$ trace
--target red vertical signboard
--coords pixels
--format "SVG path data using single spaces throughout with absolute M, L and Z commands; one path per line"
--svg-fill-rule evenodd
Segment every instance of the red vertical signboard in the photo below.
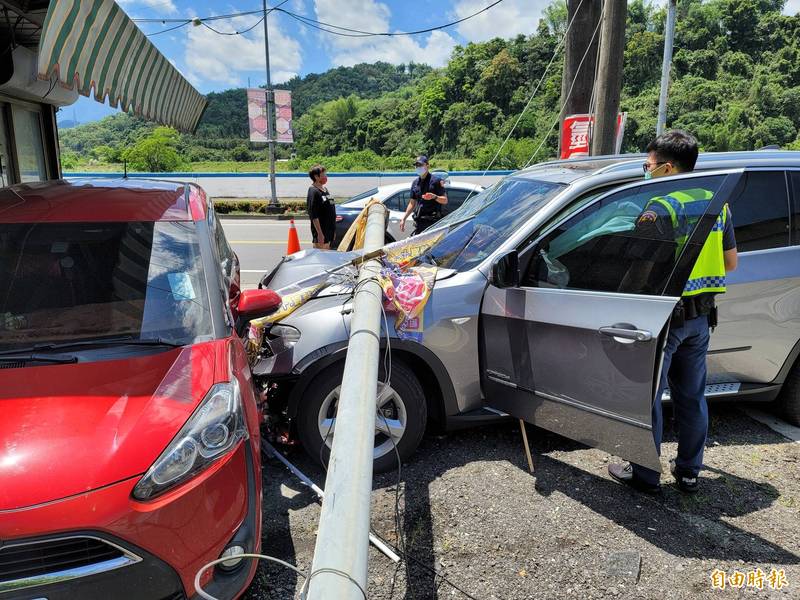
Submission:
M 591 132 L 595 118 L 590 114 L 568 115 L 564 120 L 562 130 L 560 159 L 565 159 L 590 156 Z M 622 142 L 627 115 L 627 113 L 619 113 L 617 122 L 615 150 L 618 154 L 621 150 Z

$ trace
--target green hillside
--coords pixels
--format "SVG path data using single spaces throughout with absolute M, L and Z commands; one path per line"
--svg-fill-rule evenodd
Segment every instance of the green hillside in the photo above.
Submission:
M 534 34 L 508 40 L 498 39 L 456 48 L 446 66 L 435 70 L 421 65 L 395 66 L 382 63 L 344 67 L 292 80 L 285 85 L 294 92 L 296 145 L 279 147 L 281 157 L 298 156 L 280 167 L 297 169 L 319 160 L 335 170 L 407 167 L 410 157 L 425 151 L 447 168 L 486 167 L 524 108 L 534 87 L 542 77 L 567 24 L 563 1 L 554 1 Z M 770 144 L 800 148 L 800 16 L 782 16 L 783 0 L 679 0 L 675 53 L 667 124 L 695 131 L 705 150 L 751 149 Z M 209 106 L 195 136 L 175 135 L 124 114 L 61 131 L 65 167 L 98 167 L 127 158 L 134 168 L 141 168 L 143 151 L 134 151 L 149 137 L 171 147 L 174 152 L 161 168 L 189 168 L 202 162 L 207 169 L 223 160 L 242 164 L 264 158 L 264 149 L 248 143 L 244 89 L 209 94 Z M 665 10 L 642 0 L 630 0 L 626 39 L 622 109 L 630 113 L 623 148 L 627 151 L 640 151 L 654 134 L 658 99 Z M 560 56 L 544 77 L 544 82 L 498 159 L 494 168 L 518 168 L 535 155 L 538 161 L 555 155 L 561 84 Z

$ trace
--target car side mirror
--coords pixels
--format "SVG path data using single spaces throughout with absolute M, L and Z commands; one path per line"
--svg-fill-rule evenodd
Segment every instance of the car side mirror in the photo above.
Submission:
M 275 311 L 281 305 L 282 299 L 276 292 L 268 289 L 252 289 L 250 290 L 245 290 L 240 293 L 236 311 L 240 320 L 247 321 L 256 318 L 265 316 Z
M 498 288 L 503 288 L 518 287 L 520 283 L 519 257 L 517 251 L 515 250 L 502 255 L 492 266 L 491 276 L 492 278 L 491 283 Z

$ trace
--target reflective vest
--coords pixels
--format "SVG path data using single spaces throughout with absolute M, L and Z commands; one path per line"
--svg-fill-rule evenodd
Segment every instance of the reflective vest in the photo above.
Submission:
M 703 293 L 724 293 L 726 289 L 726 276 L 723 247 L 723 237 L 728 212 L 726 204 L 718 217 L 703 247 L 682 293 L 684 297 L 697 295 Z M 670 216 L 678 247 L 676 253 L 682 252 L 689 237 L 699 220 L 704 214 L 713 195 L 710 191 L 699 189 L 692 189 L 683 191 L 677 191 L 665 196 L 654 198 L 647 205 L 657 203 L 665 209 Z

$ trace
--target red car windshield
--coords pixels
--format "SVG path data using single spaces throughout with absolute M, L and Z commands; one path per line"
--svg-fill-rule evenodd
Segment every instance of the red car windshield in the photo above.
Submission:
M 64 223 L 0 224 L 0 350 L 50 343 L 56 344 L 128 336 L 134 339 L 158 339 L 181 346 L 212 337 L 212 323 L 195 224 L 190 222 L 123 222 L 119 223 Z

